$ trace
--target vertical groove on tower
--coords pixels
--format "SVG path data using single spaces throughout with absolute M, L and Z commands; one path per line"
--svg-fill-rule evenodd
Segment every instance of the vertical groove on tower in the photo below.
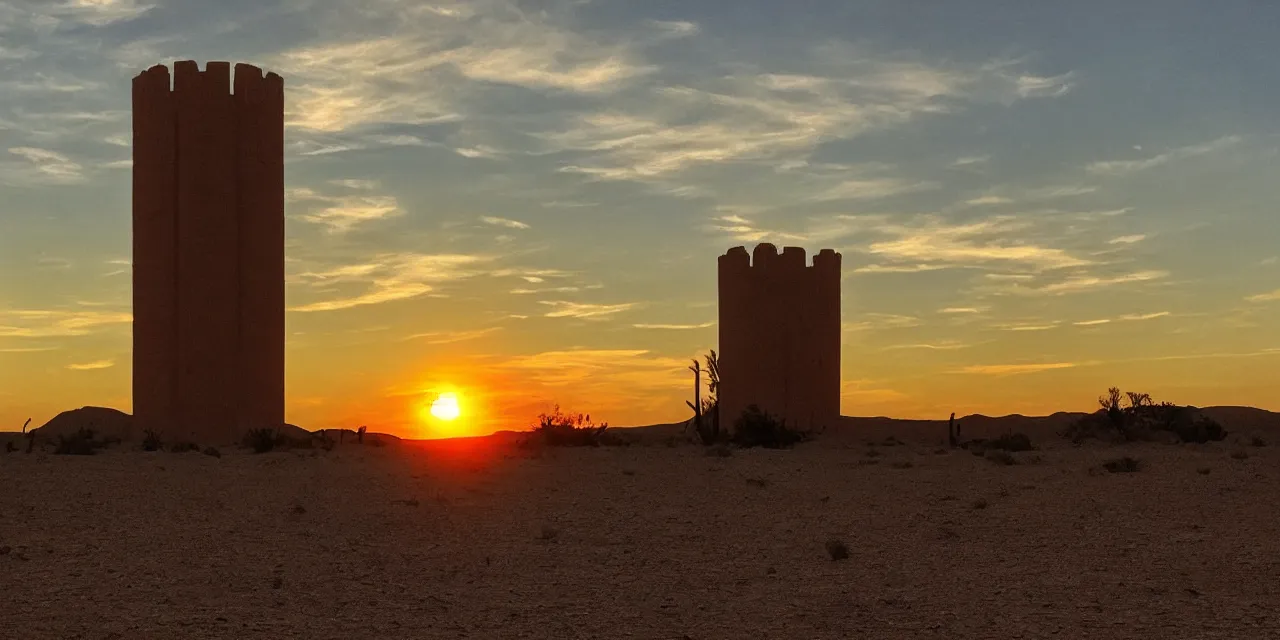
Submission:
M 235 95 L 238 148 L 236 152 L 237 167 L 240 264 L 240 339 L 239 348 L 241 373 L 239 425 L 241 429 L 281 425 L 284 420 L 283 396 L 284 346 L 284 275 L 283 160 L 283 83 L 277 74 L 269 74 L 264 78 L 259 68 L 244 64 L 236 66 Z
M 195 441 L 224 443 L 234 439 L 231 432 L 236 425 L 234 398 L 238 385 L 236 356 L 238 352 L 238 238 L 235 209 L 234 139 L 228 65 L 211 61 L 203 74 L 194 62 L 175 63 L 177 82 L 175 90 L 179 113 L 178 148 L 183 150 L 182 162 L 178 166 L 179 209 L 180 213 L 178 279 L 183 297 L 179 310 L 179 393 L 184 434 Z
M 134 78 L 132 83 L 133 117 L 133 312 L 133 332 L 132 377 L 135 430 L 165 431 L 174 425 L 177 391 L 174 376 L 178 340 L 176 318 L 177 309 L 175 268 L 177 259 L 175 193 L 175 114 L 168 68 L 156 65 Z

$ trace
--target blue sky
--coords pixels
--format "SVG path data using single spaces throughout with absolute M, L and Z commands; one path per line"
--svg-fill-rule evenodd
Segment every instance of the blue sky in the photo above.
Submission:
M 185 59 L 252 62 L 284 76 L 286 84 L 290 420 L 320 427 L 364 419 L 407 432 L 417 429 L 416 403 L 445 387 L 463 388 L 487 428 L 556 401 L 627 423 L 683 419 L 686 359 L 715 346 L 715 256 L 732 245 L 770 241 L 844 253 L 844 412 L 916 417 L 968 411 L 1033 413 L 1086 408 L 1112 383 L 1195 404 L 1275 404 L 1280 286 L 1276 118 L 1279 5 L 1257 2 L 728 2 L 301 0 L 261 1 L 0 0 L 0 421 L 86 404 L 129 405 L 129 78 L 151 65 Z

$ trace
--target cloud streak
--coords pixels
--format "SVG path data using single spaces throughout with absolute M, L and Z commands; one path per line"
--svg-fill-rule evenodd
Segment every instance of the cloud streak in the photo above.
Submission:
M 1236 135 L 1228 135 L 1206 143 L 1176 148 L 1167 152 L 1141 159 L 1101 161 L 1090 163 L 1085 168 L 1087 172 L 1096 175 L 1114 177 L 1127 175 L 1166 165 L 1177 161 L 1215 153 L 1234 147 L 1241 142 L 1242 138 Z

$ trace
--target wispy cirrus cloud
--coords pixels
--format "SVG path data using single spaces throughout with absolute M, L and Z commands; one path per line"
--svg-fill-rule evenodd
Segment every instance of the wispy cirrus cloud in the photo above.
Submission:
M 635 308 L 639 303 L 598 304 L 556 300 L 540 301 L 538 303 L 552 308 L 543 315 L 552 318 L 602 319 Z
M 1099 161 L 1088 164 L 1085 168 L 1088 173 L 1104 176 L 1122 176 L 1169 164 L 1176 161 L 1219 152 L 1235 146 L 1243 139 L 1237 135 L 1228 135 L 1206 143 L 1176 148 L 1166 152 L 1140 159 Z
M 575 32 L 559 24 L 554 11 L 541 13 L 522 10 L 516 2 L 457 2 L 444 11 L 434 11 L 414 3 L 391 1 L 386 4 L 397 10 L 374 13 L 340 3 L 321 10 L 344 25 L 342 38 L 296 47 L 279 55 L 275 64 L 294 79 L 294 99 L 288 115 L 291 126 L 331 133 L 384 123 L 417 124 L 463 119 L 481 83 L 588 94 L 607 92 L 654 69 L 637 53 L 638 44 Z M 654 30 L 664 38 L 681 29 L 668 26 Z
M 338 285 L 348 289 L 354 288 L 358 291 L 350 295 L 305 303 L 292 307 L 290 311 L 303 312 L 335 311 L 414 298 L 432 292 L 437 285 L 480 275 L 486 272 L 480 267 L 492 261 L 488 256 L 460 254 L 424 254 L 401 253 L 377 255 L 370 262 L 340 266 L 322 271 L 302 272 L 294 280 L 303 284 L 330 286 Z
M 915 118 L 949 111 L 948 100 L 963 102 L 1002 101 L 1059 96 L 1069 88 L 1068 77 L 1046 78 L 1020 74 L 1007 62 L 967 66 L 937 66 L 906 56 L 866 51 L 844 43 L 829 42 L 812 49 L 809 74 L 778 72 L 761 66 L 685 85 L 660 87 L 630 107 L 579 115 L 566 130 L 539 135 L 553 149 L 586 153 L 590 159 L 564 166 L 563 170 L 605 180 L 662 181 L 683 170 L 699 165 L 747 162 L 781 165 L 802 160 L 823 140 L 852 138 L 866 133 L 899 126 Z M 851 180 L 829 186 L 823 198 L 872 198 L 936 187 L 932 182 L 883 178 Z M 707 114 L 691 122 L 685 114 Z
M 337 180 L 330 183 L 343 188 L 344 193 L 328 194 L 304 187 L 292 189 L 287 192 L 287 200 L 305 211 L 297 216 L 303 220 L 324 226 L 331 233 L 341 233 L 349 231 L 360 225 L 403 215 L 403 211 L 395 197 L 368 193 L 379 186 L 377 182 L 368 180 Z
M 8 337 L 17 338 L 43 338 L 81 336 L 88 335 L 109 326 L 132 323 L 132 313 L 120 311 L 88 310 L 0 310 L 0 338 Z
M 1280 289 L 1269 292 L 1253 295 L 1246 297 L 1246 301 L 1255 303 L 1276 301 L 1280 301 Z
M 1066 250 L 1029 243 L 1014 236 L 1015 232 L 1026 231 L 1030 224 L 1013 217 L 995 217 L 975 222 L 950 224 L 936 216 L 925 216 L 918 224 L 886 226 L 883 231 L 897 237 L 891 240 L 873 242 L 866 247 L 869 253 L 899 262 L 933 264 L 972 265 L 1015 264 L 1039 270 L 1049 270 L 1090 265 L 1090 261 L 1070 254 Z
M 60 185 L 80 183 L 85 179 L 83 166 L 65 154 L 48 149 L 29 147 L 13 147 L 8 150 L 9 154 L 17 157 L 20 161 L 0 163 L 0 180 L 9 183 Z
M 405 337 L 404 340 L 420 340 L 432 345 L 438 345 L 451 344 L 479 339 L 502 330 L 502 327 L 488 327 L 482 329 L 470 330 L 442 331 L 413 334 Z
M 639 329 L 666 330 L 689 330 L 707 328 L 715 326 L 715 322 L 707 322 L 698 324 L 650 324 L 640 323 L 630 325 L 634 328 Z
M 112 360 L 101 360 L 92 362 L 73 364 L 67 364 L 66 369 L 74 371 L 89 371 L 107 369 L 113 367 L 116 363 Z
M 1076 326 L 1085 326 L 1085 327 L 1106 325 L 1115 322 L 1130 322 L 1156 319 L 1171 316 L 1170 311 L 1141 314 L 1126 314 L 1113 319 L 1111 318 L 1104 318 L 1073 322 L 1072 324 Z
M 531 228 L 529 224 L 516 220 L 492 216 L 481 216 L 480 221 L 486 225 L 503 227 L 513 229 L 526 230 Z
M 1021 375 L 1073 368 L 1081 365 L 1080 363 L 1068 362 L 1057 362 L 1055 363 L 1009 364 L 985 365 L 973 365 L 964 367 L 954 372 L 965 374 L 999 376 Z

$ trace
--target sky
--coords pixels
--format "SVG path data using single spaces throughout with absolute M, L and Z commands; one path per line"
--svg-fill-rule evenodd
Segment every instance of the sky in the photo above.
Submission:
M 0 430 L 88 404 L 130 409 L 130 78 L 150 66 L 186 59 L 253 63 L 284 76 L 286 87 L 287 420 L 311 429 L 357 426 L 420 438 L 522 428 L 553 404 L 620 426 L 685 420 L 692 391 L 690 360 L 716 346 L 716 256 L 733 246 L 770 242 L 843 253 L 843 413 L 914 418 L 1089 410 L 1110 385 L 1197 406 L 1237 404 L 1280 410 L 1280 165 L 1278 4 L 1256 0 L 1077 2 L 822 0 L 788 3 L 757 0 L 460 0 L 0 0 Z M 424 408 L 442 391 L 457 392 L 464 417 L 449 425 L 425 417 Z

